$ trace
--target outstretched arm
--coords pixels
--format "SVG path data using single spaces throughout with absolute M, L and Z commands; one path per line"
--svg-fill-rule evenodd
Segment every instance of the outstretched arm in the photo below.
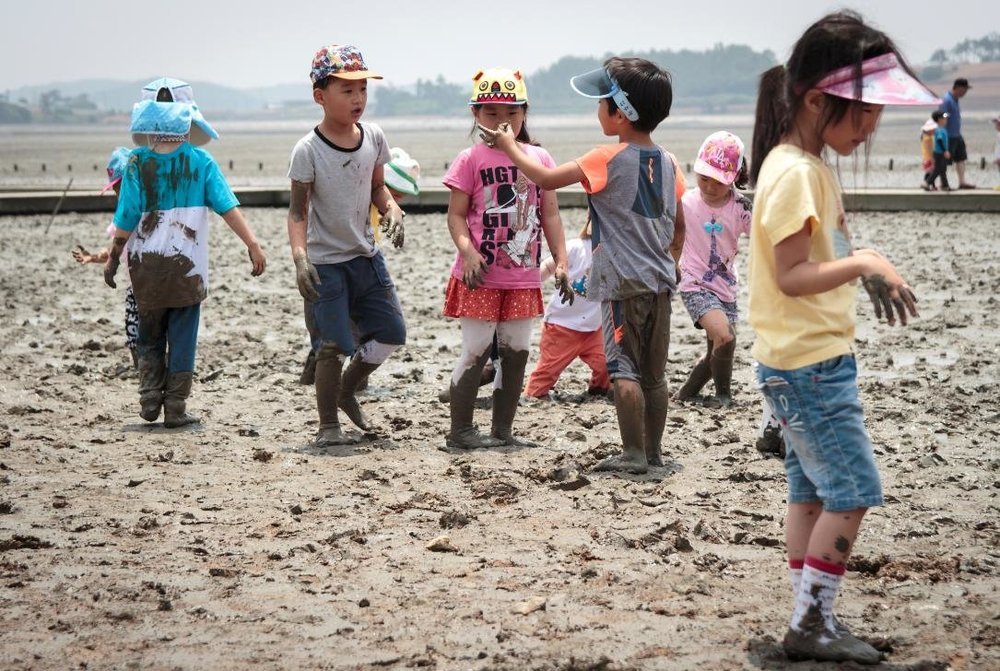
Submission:
M 77 245 L 75 249 L 71 252 L 73 257 L 77 262 L 82 264 L 97 263 L 105 263 L 109 257 L 109 249 L 101 249 L 96 253 L 92 254 L 85 248 L 81 245 Z
M 549 191 L 583 181 L 585 176 L 577 163 L 573 162 L 568 162 L 554 168 L 547 167 L 525 154 L 518 144 L 509 123 L 505 122 L 500 124 L 495 131 L 477 124 L 481 136 L 488 145 L 501 149 L 527 178 L 544 190 Z
M 230 228 L 246 246 L 252 266 L 252 276 L 260 276 L 266 269 L 266 258 L 261 246 L 246 221 L 239 207 L 234 207 L 222 214 L 222 218 Z

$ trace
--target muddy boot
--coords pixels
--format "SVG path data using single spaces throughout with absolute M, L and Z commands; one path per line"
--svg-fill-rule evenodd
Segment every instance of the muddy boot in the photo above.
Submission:
M 681 402 L 692 401 L 698 397 L 702 389 L 711 377 L 710 357 L 710 353 L 699 360 L 691 371 L 688 378 L 677 394 L 676 401 Z
M 363 430 L 369 430 L 372 426 L 359 404 L 356 397 L 359 385 L 363 381 L 367 381 L 368 375 L 380 366 L 377 364 L 373 364 L 362 361 L 359 356 L 355 356 L 344 372 L 341 383 L 338 406 L 349 418 L 354 424 Z
M 668 407 L 668 397 L 666 381 L 662 381 L 657 387 L 643 390 L 645 401 L 644 430 L 644 445 L 647 462 L 651 466 L 664 466 L 661 448 L 662 439 Z
M 727 408 L 732 404 L 731 393 L 731 385 L 733 362 L 736 344 L 735 338 L 714 352 L 710 361 L 711 373 L 715 388 L 715 395 L 706 399 L 704 406 L 715 408 Z
M 480 381 L 482 368 L 489 356 L 488 350 L 480 356 L 473 365 L 463 372 L 458 382 L 451 384 L 449 394 L 451 429 L 446 439 L 446 443 L 449 448 L 472 449 L 495 447 L 504 444 L 501 440 L 481 435 L 473 421 L 475 404 Z
M 164 420 L 163 425 L 168 428 L 175 428 L 199 423 L 200 419 L 186 413 L 186 400 L 190 395 L 193 379 L 193 372 L 181 372 L 179 373 L 172 373 L 168 375 L 163 398 Z
M 324 344 L 316 354 L 315 385 L 317 406 L 319 418 L 319 427 L 314 446 L 319 447 L 350 444 L 354 442 L 341 431 L 338 414 L 338 407 L 343 368 L 343 353 L 332 344 Z
M 166 372 L 164 358 L 160 356 L 140 356 L 138 364 L 139 380 L 140 416 L 149 423 L 158 419 L 163 402 L 163 391 L 166 384 Z
M 768 425 L 763 431 L 763 434 L 756 439 L 755 446 L 756 450 L 766 457 L 776 457 L 784 459 L 786 455 L 786 449 L 781 428 L 777 426 Z
M 639 383 L 629 380 L 621 380 L 614 383 L 614 398 L 624 453 L 604 459 L 593 468 L 597 471 L 623 471 L 635 474 L 643 474 L 649 470 L 645 450 L 644 430 L 645 424 L 645 402 Z
M 502 441 L 505 445 L 519 447 L 537 447 L 537 444 L 515 437 L 512 432 L 512 425 L 517 409 L 524 380 L 524 372 L 529 352 L 506 349 L 501 349 L 501 387 L 494 390 L 492 409 L 492 427 L 491 436 Z
M 300 373 L 299 383 L 303 385 L 314 385 L 315 381 L 316 355 L 311 349 L 304 363 L 302 372 Z
M 802 632 L 789 628 L 782 642 L 783 649 L 788 658 L 794 661 L 809 660 L 839 662 L 854 662 L 867 665 L 880 664 L 883 655 L 871 645 L 857 638 L 844 627 L 831 630 L 817 623 L 809 623 L 817 626 L 804 626 Z

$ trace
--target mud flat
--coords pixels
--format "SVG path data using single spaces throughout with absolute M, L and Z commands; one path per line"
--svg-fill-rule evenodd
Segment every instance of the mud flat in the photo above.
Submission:
M 211 295 L 203 306 L 196 384 L 189 408 L 204 419 L 197 429 L 169 430 L 140 420 L 122 332 L 122 293 L 105 288 L 95 267 L 78 267 L 69 256 L 74 243 L 95 247 L 104 241 L 105 216 L 59 215 L 46 235 L 47 217 L 0 218 L 1 292 L 4 316 L 0 323 L 0 663 L 4 669 L 288 669 L 832 669 L 833 665 L 788 662 L 779 650 L 791 603 L 783 552 L 784 470 L 753 448 L 760 401 L 750 385 L 748 325 L 740 324 L 735 407 L 727 412 L 672 406 L 664 439 L 670 466 L 631 478 L 590 472 L 591 465 L 619 448 L 614 409 L 606 400 L 583 397 L 589 371 L 577 363 L 563 377 L 556 402 L 522 402 L 515 427 L 539 449 L 444 452 L 448 409 L 436 400 L 458 353 L 458 327 L 438 315 L 452 251 L 443 214 L 409 216 L 406 249 L 386 252 L 408 319 L 409 344 L 376 373 L 362 405 L 381 427 L 352 449 L 317 452 L 307 444 L 317 425 L 312 390 L 296 382 L 307 347 L 281 210 L 247 210 L 270 256 L 267 275 L 253 280 L 238 241 L 219 221 L 213 231 Z M 867 517 L 838 607 L 842 620 L 888 654 L 882 669 L 932 671 L 1000 668 L 998 504 L 1000 220 L 996 215 L 856 214 L 851 221 L 857 242 L 881 248 L 917 289 L 921 317 L 907 329 L 875 324 L 868 303 L 858 303 L 860 387 L 889 502 Z M 676 301 L 668 377 L 675 390 L 702 351 L 702 339 Z M 585 213 L 567 209 L 563 217 L 572 236 Z

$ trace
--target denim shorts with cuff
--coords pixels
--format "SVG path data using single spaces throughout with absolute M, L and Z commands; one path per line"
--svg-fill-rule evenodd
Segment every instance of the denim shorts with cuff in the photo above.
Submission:
M 789 504 L 822 502 L 824 511 L 845 511 L 882 505 L 883 499 L 879 475 L 870 438 L 864 424 L 863 409 L 858 395 L 856 362 L 852 355 L 843 355 L 794 370 L 779 370 L 757 363 L 757 383 L 780 421 L 787 450 L 785 461 Z

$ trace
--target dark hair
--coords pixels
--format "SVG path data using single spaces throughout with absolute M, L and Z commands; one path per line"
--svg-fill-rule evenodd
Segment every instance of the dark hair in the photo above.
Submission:
M 931 118 L 936 122 L 942 118 L 946 116 L 945 113 L 939 110 L 936 110 L 931 113 Z
M 749 180 L 749 173 L 747 163 L 745 159 L 740 163 L 740 167 L 732 186 L 738 189 L 743 190 L 747 188 Z
M 321 78 L 313 83 L 313 90 L 320 89 L 325 89 L 329 83 L 331 78 L 330 76 L 326 76 Z
M 156 97 L 156 102 L 174 102 L 173 95 L 171 91 L 168 87 L 162 87 L 158 89 Z
M 767 155 L 791 129 L 795 119 L 801 109 L 805 93 L 814 87 L 824 76 L 837 69 L 848 66 L 855 67 L 855 101 L 828 95 L 816 132 L 820 135 L 826 127 L 840 121 L 851 111 L 859 121 L 862 107 L 860 100 L 862 77 L 861 65 L 864 60 L 887 53 L 895 53 L 900 65 L 909 73 L 914 75 L 891 39 L 882 32 L 865 24 L 861 16 L 854 12 L 846 10 L 826 15 L 810 26 L 796 42 L 786 65 L 779 65 L 762 74 L 759 85 L 752 145 L 751 182 L 755 184 L 762 164 Z
M 540 146 L 538 142 L 534 141 L 531 137 L 527 127 L 528 103 L 524 103 L 525 118 L 520 131 L 516 137 L 516 140 L 523 143 L 536 146 Z M 476 121 L 474 119 L 470 133 L 470 137 L 476 137 L 479 132 Z M 469 106 L 475 110 L 477 110 L 482 107 L 482 104 L 473 104 Z
M 670 74 L 648 59 L 612 57 L 605 61 L 604 66 L 608 73 L 628 96 L 629 101 L 639 115 L 639 119 L 631 123 L 636 130 L 650 133 L 669 115 L 672 99 L 672 86 Z M 612 114 L 619 109 L 611 98 L 605 98 L 608 104 L 608 111 Z

